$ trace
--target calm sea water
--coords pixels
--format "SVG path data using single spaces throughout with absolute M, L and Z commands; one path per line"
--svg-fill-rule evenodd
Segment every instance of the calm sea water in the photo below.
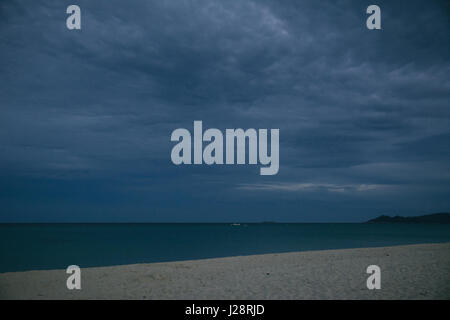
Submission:
M 63 268 L 73 264 L 86 267 L 169 261 L 282 252 L 382 246 L 421 243 L 450 242 L 450 225 L 390 224 L 278 224 L 242 224 L 238 226 L 227 224 L 0 224 L 0 272 Z

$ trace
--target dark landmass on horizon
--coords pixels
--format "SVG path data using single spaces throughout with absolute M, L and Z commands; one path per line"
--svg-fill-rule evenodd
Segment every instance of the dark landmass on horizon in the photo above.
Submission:
M 0 225 L 35 225 L 70 224 L 137 224 L 228 224 L 234 226 L 238 226 L 252 224 L 307 224 L 324 223 L 322 222 L 294 222 L 272 221 L 252 221 L 254 222 L 246 221 L 234 221 L 212 222 L 184 222 L 180 221 L 176 222 L 162 222 L 137 221 L 133 222 L 0 222 Z M 406 217 L 397 215 L 392 217 L 386 215 L 382 215 L 364 222 L 352 222 L 355 223 L 431 223 L 450 224 L 450 213 L 434 213 L 418 216 L 412 216 Z M 340 223 L 338 222 L 324 222 L 327 223 Z
M 409 217 L 397 216 L 392 217 L 384 215 L 378 217 L 370 220 L 365 223 L 440 223 L 444 224 L 450 223 L 450 213 L 433 213 L 435 214 L 430 214 L 418 216 Z

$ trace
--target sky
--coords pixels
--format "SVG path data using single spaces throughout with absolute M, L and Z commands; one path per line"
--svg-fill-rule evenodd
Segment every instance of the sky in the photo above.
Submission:
M 0 6 L 0 222 L 253 222 L 268 221 L 291 222 L 361 222 L 380 215 L 416 215 L 450 210 L 450 6 L 444 1 L 295 1 L 241 0 L 127 1 L 109 0 L 1 1 Z M 280 167 L 277 176 L 260 176 L 260 165 L 174 165 L 171 161 L 171 132 L 179 127 L 193 131 L 193 120 L 201 120 L 205 128 L 280 128 Z M 68 30 L 66 26 L 66 7 L 76 3 L 81 9 L 81 30 Z M 368 30 L 366 8 L 375 3 L 381 8 L 381 30 Z

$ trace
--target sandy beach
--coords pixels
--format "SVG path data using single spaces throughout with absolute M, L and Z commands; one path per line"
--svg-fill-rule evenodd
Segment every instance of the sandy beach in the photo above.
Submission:
M 257 255 L 175 262 L 128 265 L 107 267 L 82 268 L 81 290 L 67 290 L 66 285 L 67 275 L 64 270 L 33 271 L 6 273 L 0 274 L 0 299 L 7 299 L 450 299 L 450 243 L 385 247 L 301 252 Z M 370 265 L 378 265 L 381 269 L 381 290 L 368 290 L 366 286 L 367 275 L 366 268 Z

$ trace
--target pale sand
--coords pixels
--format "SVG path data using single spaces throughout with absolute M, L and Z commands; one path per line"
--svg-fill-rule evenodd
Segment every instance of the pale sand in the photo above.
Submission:
M 140 264 L 108 267 L 88 268 L 82 269 L 82 289 L 70 291 L 66 288 L 67 275 L 64 270 L 36 271 L 9 273 L 0 274 L 0 298 L 5 299 L 450 299 L 450 243 L 386 247 L 302 252 L 258 255 L 164 263 Z M 381 269 L 381 290 L 368 290 L 366 286 L 366 267 L 373 264 L 378 265 Z

